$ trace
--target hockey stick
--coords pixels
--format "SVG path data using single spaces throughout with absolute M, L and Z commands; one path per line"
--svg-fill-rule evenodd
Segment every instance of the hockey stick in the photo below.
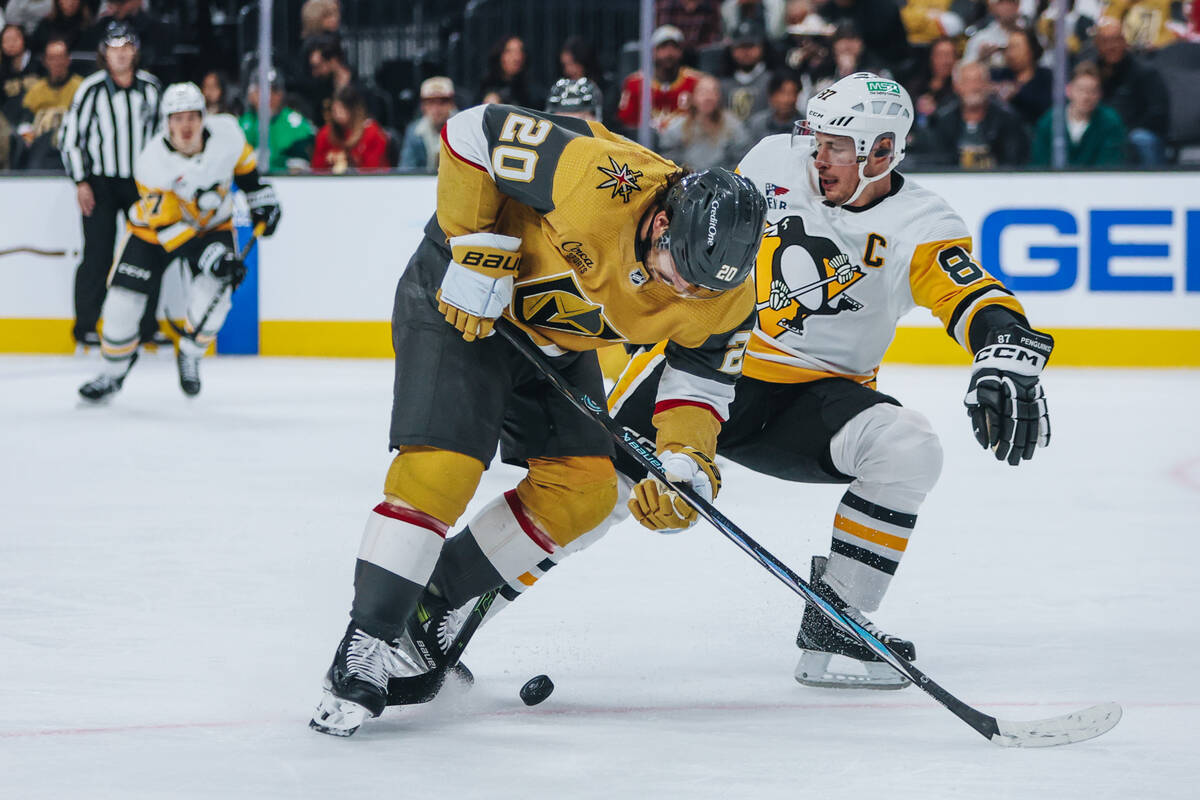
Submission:
M 455 671 L 464 680 L 473 681 L 473 677 L 465 667 L 459 668 L 459 662 L 466 646 L 486 616 L 500 589 L 495 589 L 485 593 L 478 598 L 445 654 L 446 662 L 418 676 L 389 679 L 387 705 L 408 705 L 428 702 L 437 695 L 450 672 Z
M 173 315 L 164 307 L 166 319 L 171 328 L 182 338 L 186 338 L 194 341 L 219 303 L 226 289 L 231 285 L 228 281 L 223 283 L 207 306 L 199 322 L 191 333 L 187 332 L 185 328 L 176 324 Z M 236 257 L 243 262 L 265 229 L 266 222 L 259 222 L 254 227 L 250 237 Z
M 637 435 L 615 421 L 603 405 L 570 384 L 548 363 L 530 339 L 511 322 L 501 318 L 494 328 L 532 362 L 539 372 L 576 407 L 608 430 L 620 447 L 647 469 L 648 473 L 671 487 L 719 531 L 792 590 L 811 603 L 832 621 L 855 638 L 988 740 L 1005 747 L 1045 747 L 1087 740 L 1105 733 L 1117 724 L 1121 717 L 1121 708 L 1116 702 L 1097 705 L 1066 715 L 1028 722 L 1001 720 L 981 712 L 963 702 L 935 682 L 907 660 L 893 652 L 866 630 L 867 620 L 857 613 L 852 616 L 843 608 L 836 607 L 817 594 L 810 585 L 738 527 L 687 484 L 669 482 L 655 452 L 641 444 Z
M 836 275 L 827 278 L 818 280 L 788 292 L 784 298 L 790 301 L 809 291 L 834 282 L 839 280 Z M 755 307 L 756 311 L 761 311 L 771 306 L 770 300 L 757 303 Z M 854 274 L 861 274 L 861 270 L 854 266 Z
M 46 249 L 28 246 L 19 246 L 0 250 L 0 257 L 9 255 L 25 253 L 38 256 L 51 257 L 76 257 L 80 254 L 78 250 Z

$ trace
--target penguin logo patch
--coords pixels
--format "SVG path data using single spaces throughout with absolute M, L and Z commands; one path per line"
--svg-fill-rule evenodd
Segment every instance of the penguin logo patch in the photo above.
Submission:
M 866 276 L 862 268 L 852 263 L 849 256 L 828 238 L 810 235 L 805 229 L 802 218 L 795 216 L 783 218 L 767 228 L 758 255 L 756 270 L 756 304 L 760 329 L 769 336 L 777 337 L 787 332 L 804 335 L 806 318 L 859 311 L 863 306 L 844 292 Z

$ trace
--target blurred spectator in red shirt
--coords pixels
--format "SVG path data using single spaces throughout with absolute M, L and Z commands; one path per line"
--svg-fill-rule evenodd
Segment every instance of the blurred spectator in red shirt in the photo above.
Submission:
M 676 27 L 682 32 L 685 48 L 693 50 L 721 39 L 722 23 L 719 3 L 715 0 L 656 0 L 656 26 L 670 25 Z
M 702 73 L 683 65 L 683 33 L 674 26 L 665 25 L 657 28 L 652 34 L 651 43 L 655 73 L 651 85 L 651 121 L 654 128 L 661 132 L 673 118 L 680 116 L 687 111 L 693 90 Z M 641 99 L 643 75 L 638 70 L 624 80 L 617 115 L 623 125 L 632 130 L 637 128 L 640 122 Z
M 392 167 L 387 158 L 388 137 L 379 125 L 367 116 L 365 98 L 354 85 L 350 84 L 336 91 L 330 106 L 330 121 L 320 129 L 317 135 L 312 164 L 314 171 L 339 174 L 352 170 L 360 171 L 386 169 Z

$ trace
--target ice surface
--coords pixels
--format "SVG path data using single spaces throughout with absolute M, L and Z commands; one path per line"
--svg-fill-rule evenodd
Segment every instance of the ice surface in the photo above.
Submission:
M 74 390 L 99 367 L 88 359 L 4 357 L 0 359 L 0 798 L 116 798 L 568 798 L 1196 798 L 1200 748 L 1189 737 L 1200 715 L 1200 583 L 1195 576 L 1200 547 L 1200 372 L 1048 370 L 1045 381 L 1054 427 L 1053 445 L 1026 465 L 1012 469 L 976 447 L 961 402 L 967 376 L 963 368 L 885 367 L 880 387 L 930 416 L 946 451 L 945 471 L 924 509 L 908 555 L 876 622 L 917 642 L 920 667 L 968 703 L 1005 719 L 1032 720 L 1115 700 L 1126 709 L 1122 724 L 1095 741 L 1035 752 L 998 749 L 917 690 L 857 694 L 800 687 L 792 678 L 800 600 L 704 523 L 684 535 L 656 536 L 629 523 L 563 565 L 481 631 L 464 658 L 479 679 L 473 691 L 419 708 L 391 710 L 347 741 L 320 736 L 305 727 L 329 658 L 346 622 L 354 553 L 385 473 L 391 367 L 387 362 L 220 358 L 203 363 L 204 392 L 191 402 L 180 394 L 170 357 L 143 359 L 110 407 L 79 408 Z M 785 484 L 726 463 L 721 509 L 802 574 L 812 553 L 825 553 L 840 487 Z M 555 679 L 555 695 L 534 709 L 520 703 L 519 686 L 540 672 Z M 473 508 L 516 483 L 518 472 L 501 466 L 486 474 Z

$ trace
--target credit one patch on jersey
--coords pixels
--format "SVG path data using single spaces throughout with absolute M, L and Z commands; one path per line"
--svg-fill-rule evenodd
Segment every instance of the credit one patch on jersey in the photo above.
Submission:
M 601 166 L 596 168 L 608 178 L 595 188 L 599 189 L 612 188 L 611 198 L 621 197 L 624 203 L 628 203 L 632 192 L 642 190 L 636 181 L 644 175 L 641 171 L 633 170 L 626 164 L 619 164 L 609 155 L 611 169 Z
M 512 308 L 518 320 L 530 326 L 555 330 L 580 336 L 594 337 L 612 341 L 622 341 L 626 338 L 611 326 L 603 312 L 603 306 L 595 303 L 586 297 L 577 282 L 574 273 L 563 273 L 516 284 Z

